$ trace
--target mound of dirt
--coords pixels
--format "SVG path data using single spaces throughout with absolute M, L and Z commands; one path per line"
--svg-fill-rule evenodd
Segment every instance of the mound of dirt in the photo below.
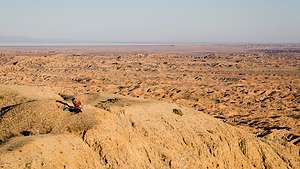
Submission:
M 63 168 L 61 169 L 68 168 L 89 169 L 102 168 L 99 162 L 97 154 L 90 149 L 86 144 L 84 144 L 80 138 L 70 135 L 44 135 L 40 136 L 20 137 L 14 138 L 0 147 L 0 164 L 1 168 L 48 168 Z
M 21 86 L 1 86 L 0 96 L 1 105 L 0 128 L 0 137 L 2 141 L 0 145 L 0 168 L 101 168 L 215 168 L 300 168 L 299 146 L 288 143 L 280 144 L 263 138 L 259 138 L 242 130 L 218 120 L 206 114 L 173 104 L 163 102 L 133 98 L 107 94 L 84 94 L 77 97 L 82 101 L 84 105 L 81 113 L 76 114 L 69 112 L 63 111 L 63 105 L 55 100 L 64 101 L 62 97 L 47 89 Z M 35 91 L 32 95 L 28 94 L 27 89 Z M 39 97 L 37 93 L 44 93 Z M 10 96 L 6 93 L 15 93 Z M 23 99 L 15 99 L 21 96 Z

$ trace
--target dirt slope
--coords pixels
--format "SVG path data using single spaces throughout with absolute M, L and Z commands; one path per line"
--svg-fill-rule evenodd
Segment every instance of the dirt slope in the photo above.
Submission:
M 102 168 L 229 168 L 300 168 L 299 146 L 288 143 L 284 145 L 257 137 L 233 126 L 226 124 L 203 113 L 169 103 L 125 97 L 107 94 L 95 94 L 89 93 L 78 96 L 84 104 L 83 112 L 76 114 L 63 111 L 63 105 L 57 102 L 64 100 L 57 94 L 60 90 L 37 87 L 17 86 L 0 86 L 0 101 L 1 105 L 0 120 L 0 168 Z

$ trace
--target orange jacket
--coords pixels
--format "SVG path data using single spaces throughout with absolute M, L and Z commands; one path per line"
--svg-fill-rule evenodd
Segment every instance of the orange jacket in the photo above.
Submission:
M 81 102 L 78 100 L 77 100 L 73 101 L 74 108 L 75 107 L 80 109 L 81 107 Z

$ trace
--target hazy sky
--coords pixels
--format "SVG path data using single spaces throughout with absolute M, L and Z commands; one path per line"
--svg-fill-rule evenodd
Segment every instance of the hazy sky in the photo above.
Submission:
M 0 41 L 40 39 L 40 40 L 57 41 L 69 41 L 86 42 L 90 41 L 107 42 L 300 42 L 300 0 L 0 0 Z

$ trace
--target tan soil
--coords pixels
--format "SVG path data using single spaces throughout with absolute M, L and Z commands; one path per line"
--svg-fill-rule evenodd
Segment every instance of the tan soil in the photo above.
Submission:
M 203 113 L 187 108 L 164 102 L 154 101 L 101 93 L 90 93 L 77 96 L 84 103 L 83 112 L 76 114 L 62 111 L 62 105 L 55 100 L 65 101 L 57 93 L 60 89 L 56 88 L 52 91 L 45 87 L 7 86 L 2 85 L 0 94 L 2 103 L 11 107 L 1 108 L 0 135 L 2 142 L 0 146 L 0 167 L 8 169 L 15 168 L 124 168 L 249 168 L 296 168 L 300 167 L 299 147 L 290 143 L 283 145 L 255 136 Z M 29 136 L 23 136 L 24 131 L 31 132 Z M 30 96 L 29 91 L 35 91 Z

